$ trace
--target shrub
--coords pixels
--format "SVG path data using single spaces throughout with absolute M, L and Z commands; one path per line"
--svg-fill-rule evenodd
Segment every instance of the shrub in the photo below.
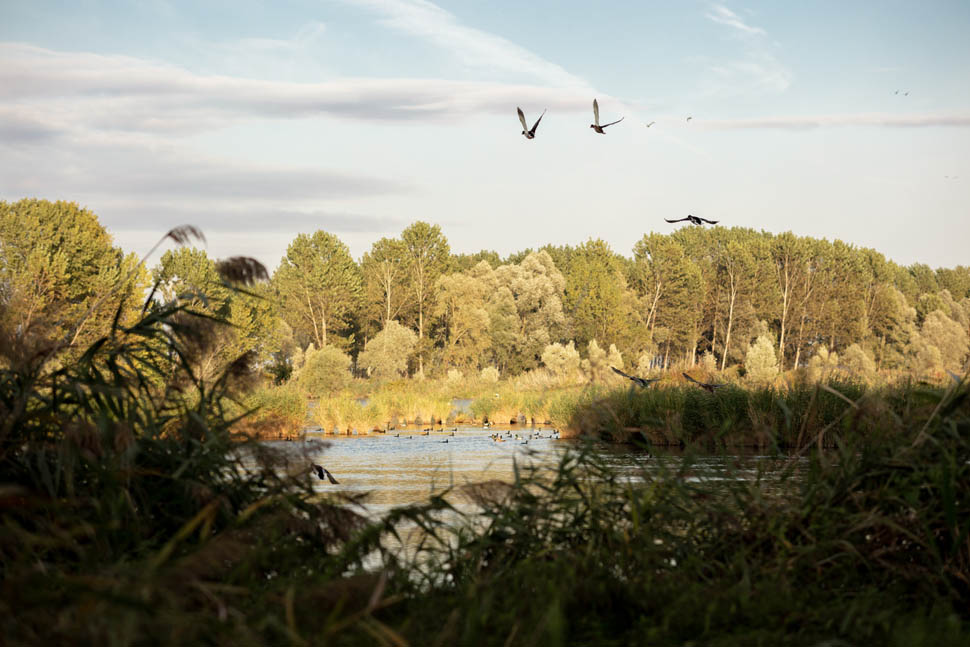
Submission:
M 358 355 L 358 366 L 367 370 L 369 376 L 381 379 L 393 378 L 406 376 L 409 358 L 413 353 L 417 344 L 417 336 L 413 331 L 394 320 L 390 320 L 383 330 L 366 343 L 364 350 Z
M 480 376 L 482 380 L 491 383 L 495 383 L 499 381 L 500 375 L 499 370 L 493 366 L 489 366 L 482 369 Z
M 745 360 L 746 379 L 754 385 L 766 385 L 777 376 L 779 370 L 774 348 L 771 338 L 767 335 L 760 335 L 755 343 L 749 347 Z
M 328 345 L 318 350 L 306 354 L 303 368 L 299 370 L 296 377 L 297 383 L 305 392 L 317 397 L 332 394 L 341 390 L 349 384 L 351 377 L 349 370 L 351 362 L 349 356 L 333 346 Z
M 546 346 L 542 353 L 542 361 L 545 366 L 557 376 L 560 382 L 575 374 L 580 366 L 580 357 L 579 353 L 575 348 L 574 342 L 570 341 L 566 346 L 559 343 L 550 344 Z

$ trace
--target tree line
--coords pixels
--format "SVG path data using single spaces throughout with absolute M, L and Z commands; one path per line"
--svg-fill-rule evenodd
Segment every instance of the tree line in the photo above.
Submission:
M 0 314 L 6 362 L 16 361 L 19 353 L 68 336 L 79 342 L 96 339 L 115 317 L 131 317 L 153 285 L 158 299 L 192 299 L 199 309 L 233 325 L 210 330 L 202 369 L 214 373 L 244 353 L 283 382 L 314 355 L 352 368 L 361 377 L 435 376 L 457 371 L 467 375 L 485 370 L 508 377 L 544 366 L 557 370 L 572 359 L 600 364 L 600 355 L 642 373 L 673 367 L 738 370 L 756 359 L 786 370 L 806 366 L 811 360 L 846 365 L 856 370 L 925 373 L 964 370 L 970 350 L 970 267 L 932 269 L 923 263 L 903 267 L 876 251 L 836 241 L 740 228 L 683 227 L 671 234 L 646 233 L 634 246 L 632 256 L 619 255 L 604 240 L 523 250 L 503 258 L 495 252 L 454 253 L 439 226 L 416 221 L 395 238 L 381 238 L 357 261 L 337 235 L 320 230 L 295 237 L 267 282 L 242 292 L 223 286 L 212 259 L 201 249 L 184 247 L 165 252 L 153 267 L 140 266 L 136 257 L 117 248 L 92 212 L 73 203 L 29 199 L 0 205 Z

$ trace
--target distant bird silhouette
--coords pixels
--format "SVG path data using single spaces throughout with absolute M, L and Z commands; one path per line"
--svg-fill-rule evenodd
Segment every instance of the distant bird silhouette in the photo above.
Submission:
M 656 123 L 655 121 L 651 121 L 650 123 L 645 124 L 647 128 L 649 128 Z
M 908 96 L 909 95 L 909 91 L 905 91 L 907 92 L 904 92 L 904 96 Z
M 665 221 L 669 223 L 673 223 L 687 221 L 695 225 L 703 225 L 704 223 L 711 224 L 716 224 L 720 221 L 715 221 L 691 215 L 688 215 L 687 217 L 680 219 L 665 219 Z
M 621 119 L 601 126 L 599 122 L 599 109 L 597 100 L 595 98 L 593 102 L 594 119 L 594 123 L 589 126 L 593 128 L 596 133 L 605 134 L 604 129 L 621 121 L 626 117 L 621 117 Z
M 320 480 L 328 480 L 332 484 L 339 484 L 332 474 L 325 468 L 317 464 L 313 464 L 312 468 L 316 473 Z
M 688 122 L 692 120 L 692 116 L 688 116 L 686 119 L 687 123 Z
M 637 385 L 643 387 L 649 387 L 650 384 L 659 380 L 659 378 L 649 379 L 642 378 L 637 376 L 630 375 L 612 366 L 610 368 L 616 373 L 632 381 Z
M 716 389 L 724 386 L 724 384 L 703 383 L 695 379 L 686 373 L 681 374 L 689 381 L 694 383 L 708 391 L 714 393 Z
M 893 93 L 896 95 L 900 94 L 899 93 L 899 90 L 897 90 Z
M 533 139 L 537 128 L 541 120 L 545 113 L 545 109 L 543 112 L 533 125 L 531 129 L 529 128 L 525 119 L 525 116 L 521 108 L 517 107 L 518 116 L 523 128 L 522 135 L 529 139 Z

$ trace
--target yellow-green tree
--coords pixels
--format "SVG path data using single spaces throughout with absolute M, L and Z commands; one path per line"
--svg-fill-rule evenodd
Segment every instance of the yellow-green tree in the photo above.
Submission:
M 331 344 L 344 349 L 353 343 L 353 322 L 359 311 L 362 291 L 360 270 L 351 257 L 347 246 L 335 236 L 324 231 L 318 231 L 311 235 L 300 234 L 291 243 L 273 277 L 273 284 L 278 294 L 283 316 L 305 348 L 311 341 L 319 349 Z

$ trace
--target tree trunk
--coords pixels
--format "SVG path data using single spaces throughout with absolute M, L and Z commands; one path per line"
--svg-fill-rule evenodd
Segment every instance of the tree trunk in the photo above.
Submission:
M 725 368 L 728 355 L 728 351 L 733 321 L 733 313 L 737 292 L 737 288 L 735 283 L 732 279 L 731 294 L 729 305 L 729 310 L 727 327 L 725 335 L 725 339 L 721 367 L 722 372 Z

